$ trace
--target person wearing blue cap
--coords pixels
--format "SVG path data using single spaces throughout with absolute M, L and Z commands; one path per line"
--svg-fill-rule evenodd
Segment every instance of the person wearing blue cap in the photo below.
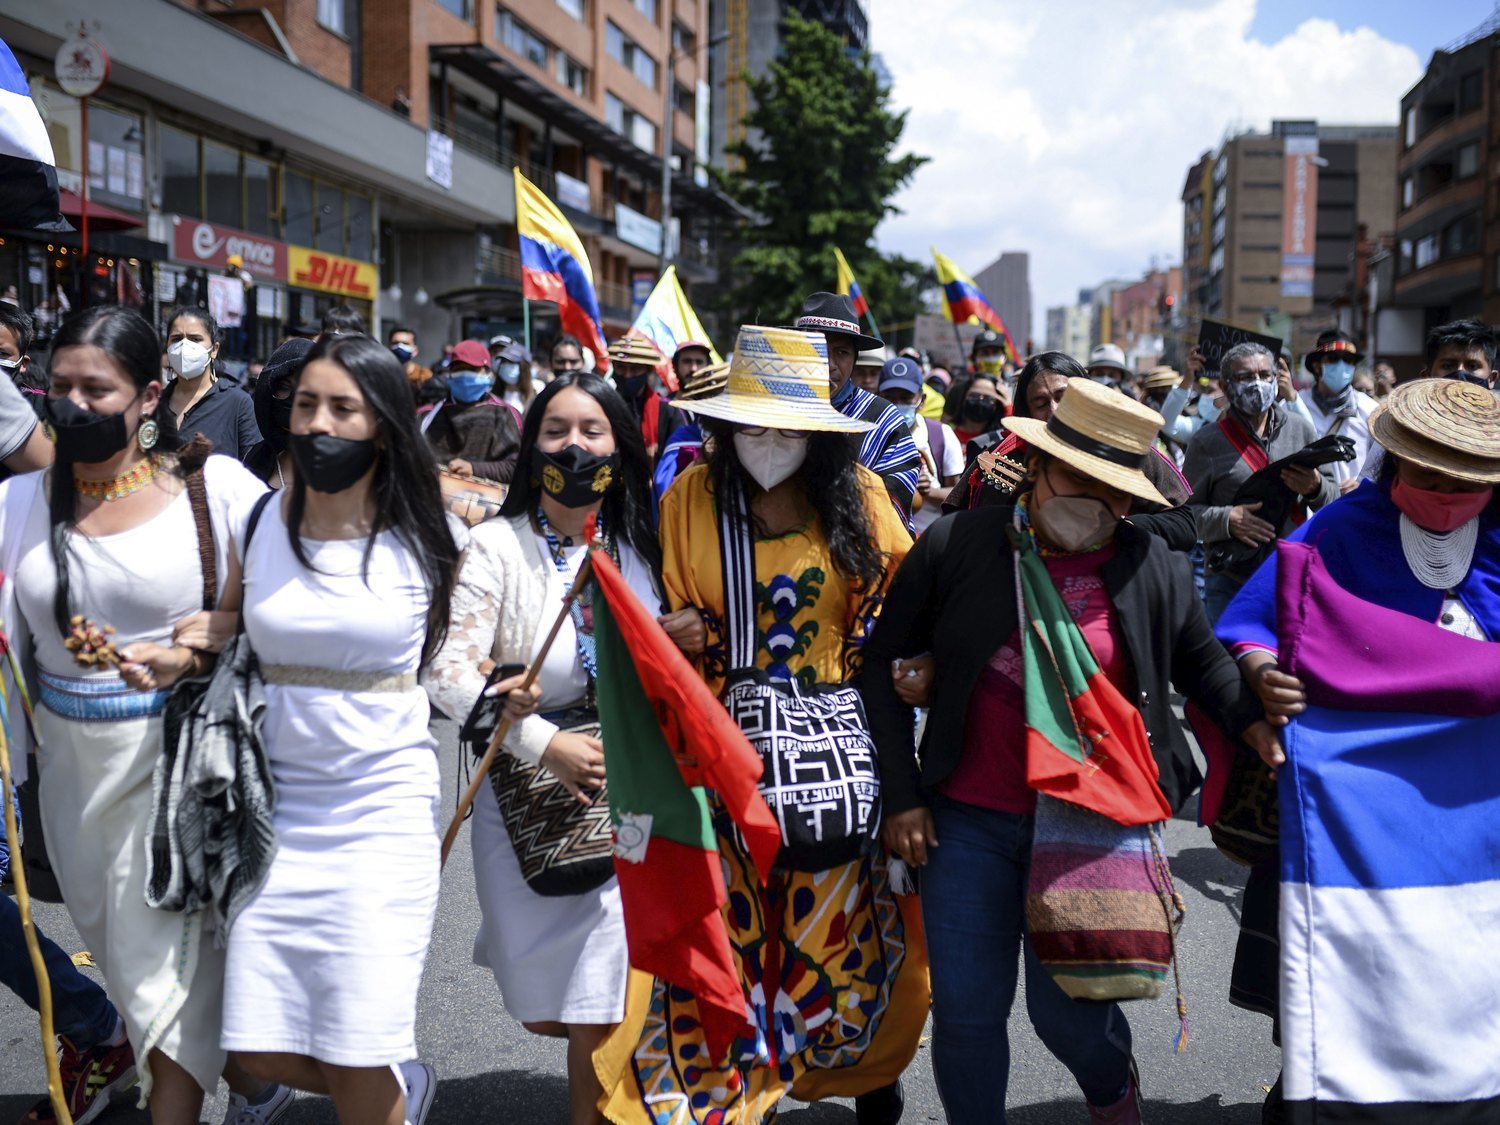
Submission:
M 885 361 L 878 382 L 877 393 L 897 410 L 904 421 L 921 458 L 913 513 L 914 531 L 919 535 L 942 515 L 942 504 L 964 469 L 963 449 L 952 427 L 938 420 L 920 416 L 919 412 L 923 391 L 923 370 L 917 361 L 904 355 Z

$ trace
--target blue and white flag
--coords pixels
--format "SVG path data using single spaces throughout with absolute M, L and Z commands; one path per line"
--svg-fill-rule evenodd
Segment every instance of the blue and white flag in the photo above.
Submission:
M 60 213 L 58 182 L 52 146 L 42 119 L 30 95 L 24 73 L 8 45 L 0 39 L 0 226 L 12 229 L 66 232 L 72 229 Z

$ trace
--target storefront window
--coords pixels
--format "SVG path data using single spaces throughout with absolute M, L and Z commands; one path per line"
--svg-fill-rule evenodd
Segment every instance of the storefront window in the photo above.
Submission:
M 284 239 L 289 243 L 306 246 L 313 245 L 314 216 L 313 185 L 309 177 L 288 171 L 284 178 Z
M 243 227 L 244 221 L 240 176 L 240 153 L 206 141 L 203 148 L 206 205 L 205 216 L 209 221 L 235 227 Z
M 316 209 L 313 245 L 316 249 L 333 253 L 342 253 L 343 241 L 343 194 L 341 190 L 328 184 L 321 183 L 316 186 Z
M 161 158 L 162 207 L 164 211 L 196 218 L 203 218 L 200 195 L 200 163 L 198 139 L 194 136 L 163 124 L 159 130 L 159 143 Z
M 362 260 L 370 260 L 373 256 L 371 250 L 371 212 L 370 201 L 367 197 L 350 194 L 346 198 L 347 234 L 347 245 L 344 252 L 350 257 Z
M 137 212 L 144 209 L 145 191 L 143 128 L 141 116 L 113 108 L 95 99 L 89 105 L 89 159 L 90 197 L 103 204 Z M 73 191 L 82 190 L 82 132 L 79 102 L 43 80 L 36 80 L 32 86 L 33 98 L 43 119 L 54 151 L 60 186 Z
M 245 203 L 245 216 L 244 229 L 250 232 L 274 238 L 278 235 L 278 224 L 275 220 L 272 167 L 268 163 L 246 156 L 243 160 Z

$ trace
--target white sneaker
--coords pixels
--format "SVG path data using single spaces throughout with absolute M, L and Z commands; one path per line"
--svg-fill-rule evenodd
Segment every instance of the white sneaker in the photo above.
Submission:
M 435 1069 L 430 1065 L 415 1061 L 399 1063 L 393 1069 L 402 1085 L 406 1100 L 405 1125 L 424 1125 L 436 1093 L 437 1077 Z
M 247 1098 L 230 1090 L 228 1108 L 222 1125 L 270 1125 L 282 1117 L 291 1106 L 295 1097 L 295 1092 L 290 1086 L 277 1085 L 270 1097 L 258 1104 L 250 1104 Z

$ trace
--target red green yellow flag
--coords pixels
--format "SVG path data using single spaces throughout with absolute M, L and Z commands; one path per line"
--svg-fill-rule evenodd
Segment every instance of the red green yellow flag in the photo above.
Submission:
M 597 549 L 590 555 L 599 594 L 593 604 L 597 665 L 596 688 L 612 819 L 616 834 L 615 865 L 620 885 L 631 966 L 694 994 L 708 1047 L 718 1062 L 747 1024 L 747 1006 L 722 916 L 726 895 L 718 849 L 705 794 L 711 788 L 738 828 L 763 881 L 769 874 L 781 844 L 779 828 L 757 787 L 763 770 L 758 755 L 699 675 L 632 592 L 607 554 Z

